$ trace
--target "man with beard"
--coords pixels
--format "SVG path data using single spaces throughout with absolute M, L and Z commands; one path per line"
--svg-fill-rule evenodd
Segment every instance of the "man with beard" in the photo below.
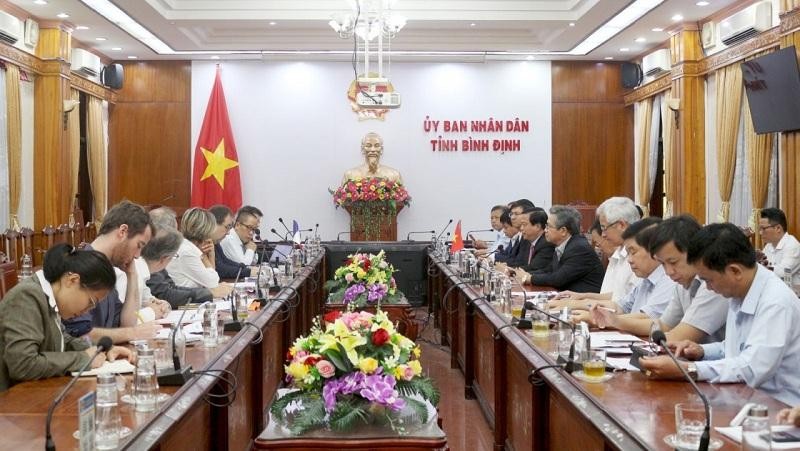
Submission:
M 381 136 L 374 132 L 371 132 L 366 134 L 362 140 L 361 149 L 363 155 L 365 159 L 365 163 L 361 165 L 345 171 L 342 182 L 343 184 L 350 180 L 377 177 L 383 178 L 395 182 L 402 183 L 402 178 L 399 172 L 390 167 L 379 164 L 383 151 L 383 142 Z
M 110 291 L 106 297 L 98 301 L 96 307 L 89 312 L 68 320 L 63 320 L 65 328 L 69 334 L 75 337 L 88 336 L 93 343 L 105 336 L 111 337 L 114 343 L 122 343 L 136 339 L 152 339 L 160 326 L 153 322 L 137 324 L 137 315 L 140 305 L 139 287 L 137 283 L 128 283 L 124 295 L 124 304 L 116 288 Z M 96 239 L 84 249 L 93 249 L 105 254 L 117 270 L 117 277 L 125 277 L 129 280 L 138 280 L 138 275 L 133 260 L 141 255 L 141 250 L 149 241 L 153 232 L 149 216 L 141 206 L 128 201 L 122 201 L 110 209 L 104 217 Z

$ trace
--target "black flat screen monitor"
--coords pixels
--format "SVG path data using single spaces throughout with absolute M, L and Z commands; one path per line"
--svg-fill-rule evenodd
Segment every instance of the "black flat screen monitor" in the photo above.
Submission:
M 795 48 L 791 46 L 745 62 L 741 64 L 743 82 L 746 92 L 754 128 L 757 134 L 795 130 L 800 129 L 800 76 Z

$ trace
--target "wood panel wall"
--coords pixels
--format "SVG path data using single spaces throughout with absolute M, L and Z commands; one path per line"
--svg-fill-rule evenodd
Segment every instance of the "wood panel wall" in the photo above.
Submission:
M 578 61 L 552 61 L 552 195 L 554 204 L 560 204 L 581 201 L 596 205 L 611 196 L 622 195 L 634 198 L 633 108 L 624 105 L 620 69 L 622 64 Z
M 124 62 L 124 84 L 118 95 L 117 103 L 110 108 L 108 163 L 109 183 L 109 207 L 124 198 L 145 205 L 156 204 L 187 208 L 190 202 L 191 168 L 191 61 L 150 61 L 132 63 Z

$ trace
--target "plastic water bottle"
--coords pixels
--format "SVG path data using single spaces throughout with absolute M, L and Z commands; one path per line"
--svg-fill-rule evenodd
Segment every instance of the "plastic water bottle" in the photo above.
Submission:
M 116 449 L 119 444 L 119 437 L 121 426 L 120 414 L 118 410 L 117 387 L 115 374 L 101 374 L 97 376 L 96 397 L 96 425 L 95 429 L 96 439 L 95 443 L 96 449 L 101 450 Z
M 748 415 L 742 424 L 742 451 L 762 451 L 771 449 L 771 444 L 769 438 L 770 430 L 769 423 L 768 408 L 763 405 L 754 405 L 748 410 Z M 761 436 L 765 436 L 769 439 L 765 440 Z
M 25 279 L 33 275 L 33 268 L 32 259 L 30 255 L 24 254 L 22 258 L 20 277 L 21 279 Z
M 211 305 L 204 309 L 202 326 L 203 330 L 203 345 L 208 348 L 217 346 L 219 337 L 217 315 L 216 311 L 213 305 Z
M 155 358 L 154 353 L 152 349 L 140 349 L 137 354 L 137 362 L 133 379 L 135 410 L 138 412 L 151 412 L 156 409 L 158 393 L 158 388 Z

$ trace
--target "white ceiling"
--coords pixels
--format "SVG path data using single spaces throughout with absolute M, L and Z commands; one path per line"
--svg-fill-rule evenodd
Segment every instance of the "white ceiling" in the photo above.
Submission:
M 397 0 L 393 10 L 407 18 L 408 24 L 391 43 L 392 50 L 411 51 L 431 51 L 518 52 L 524 54 L 506 57 L 517 59 L 525 58 L 524 52 L 545 51 L 568 51 L 633 1 L 626 0 Z M 327 23 L 334 13 L 347 11 L 347 1 L 340 0 L 111 0 L 117 6 L 176 51 L 344 51 L 352 49 L 352 40 L 341 40 Z M 209 59 L 213 55 L 159 55 L 78 0 L 48 0 L 46 5 L 35 4 L 33 0 L 8 0 L 41 20 L 64 20 L 78 26 L 89 26 L 88 30 L 76 29 L 72 37 L 112 59 L 121 60 L 134 56 L 140 59 Z M 696 6 L 697 0 L 665 0 L 664 2 L 624 30 L 585 56 L 551 56 L 537 55 L 535 59 L 577 59 L 600 60 L 609 57 L 626 61 L 668 40 L 667 32 L 653 32 L 652 28 L 668 28 L 676 24 L 670 18 L 679 13 L 689 22 L 700 20 L 738 0 L 710 0 L 708 6 Z M 250 55 L 223 55 L 221 59 L 262 58 L 260 54 Z M 331 57 L 322 55 L 299 55 L 305 59 Z M 70 18 L 59 19 L 56 14 L 67 12 Z M 634 42 L 638 38 L 644 38 L 644 42 Z M 348 58 L 341 55 L 332 58 Z

